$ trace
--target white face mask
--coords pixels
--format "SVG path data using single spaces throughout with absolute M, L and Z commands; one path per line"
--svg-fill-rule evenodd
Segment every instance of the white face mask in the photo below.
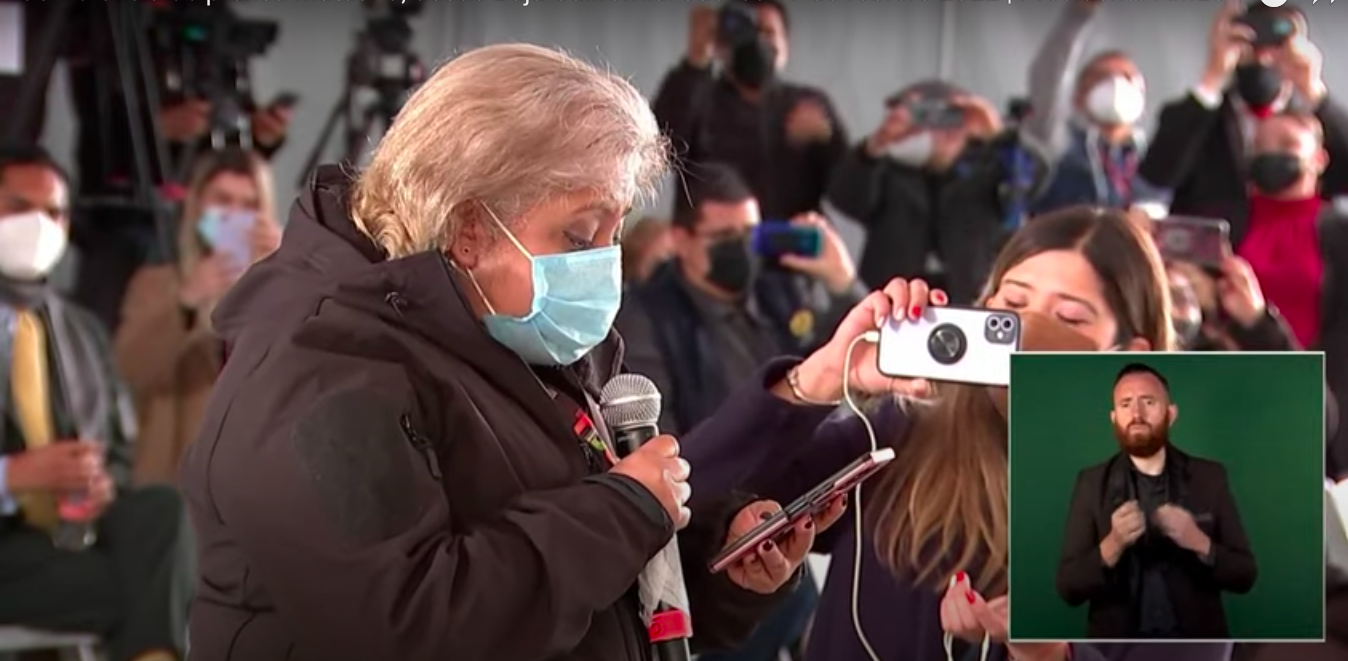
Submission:
M 930 159 L 934 149 L 934 140 L 930 131 L 922 131 L 889 146 L 886 151 L 888 157 L 904 165 L 911 167 L 923 167 Z
M 47 214 L 39 211 L 33 211 L 0 218 L 0 273 L 14 280 L 27 281 L 39 280 L 47 276 L 64 254 L 68 245 L 66 230 Z
M 1103 125 L 1131 125 L 1141 118 L 1145 107 L 1145 99 L 1142 91 L 1137 85 L 1122 77 L 1115 76 L 1099 83 L 1091 89 L 1086 98 L 1086 109 L 1092 119 Z

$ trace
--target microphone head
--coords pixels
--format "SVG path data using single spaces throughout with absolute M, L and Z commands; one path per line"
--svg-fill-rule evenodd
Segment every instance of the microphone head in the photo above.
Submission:
M 639 374 L 625 373 L 614 377 L 603 387 L 601 397 L 601 412 L 609 427 L 616 430 L 622 430 L 657 425 L 661 411 L 661 395 L 655 384 L 648 378 Z

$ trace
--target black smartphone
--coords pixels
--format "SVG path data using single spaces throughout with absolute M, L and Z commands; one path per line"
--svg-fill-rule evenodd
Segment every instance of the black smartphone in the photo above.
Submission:
M 712 559 L 709 565 L 711 573 L 719 573 L 755 550 L 762 542 L 783 537 L 791 527 L 805 517 L 821 512 L 834 500 L 873 475 L 895 458 L 895 451 L 891 448 L 883 448 L 863 455 L 751 530 Z
M 752 234 L 752 241 L 756 253 L 762 256 L 775 259 L 788 254 L 810 257 L 818 257 L 822 250 L 822 233 L 817 227 L 796 225 L 783 221 L 766 221 L 754 226 Z
M 1236 22 L 1248 26 L 1254 33 L 1252 45 L 1258 48 L 1268 48 L 1282 46 L 1290 39 L 1295 29 L 1294 25 L 1290 17 L 1285 13 L 1271 10 L 1261 7 L 1256 7 L 1237 18 Z
M 1211 272 L 1219 271 L 1222 264 L 1232 253 L 1229 222 L 1221 219 L 1181 216 L 1170 216 L 1152 222 L 1152 236 L 1161 255 L 1167 262 L 1175 261 L 1192 263 Z

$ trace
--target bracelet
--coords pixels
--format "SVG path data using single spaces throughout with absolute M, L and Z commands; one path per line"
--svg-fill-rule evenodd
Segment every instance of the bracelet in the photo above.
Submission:
M 804 395 L 800 387 L 799 380 L 799 364 L 789 370 L 786 376 L 787 384 L 793 397 L 804 404 L 819 406 L 838 406 L 842 404 L 844 400 L 822 401 L 815 400 Z

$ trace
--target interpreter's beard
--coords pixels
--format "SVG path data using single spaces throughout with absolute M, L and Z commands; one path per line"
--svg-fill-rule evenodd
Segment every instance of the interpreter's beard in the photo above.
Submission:
M 1158 452 L 1168 446 L 1169 436 L 1169 415 L 1162 425 L 1157 426 L 1142 422 L 1132 422 L 1114 425 L 1115 436 L 1120 448 L 1131 456 L 1139 458 L 1147 458 L 1153 456 Z

